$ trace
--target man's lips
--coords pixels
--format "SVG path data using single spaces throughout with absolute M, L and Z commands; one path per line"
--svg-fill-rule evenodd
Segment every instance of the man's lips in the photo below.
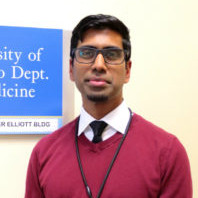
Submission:
M 98 78 L 90 78 L 92 79 L 87 79 L 86 82 L 87 82 L 92 86 L 100 86 L 98 87 L 103 86 L 107 84 L 110 84 L 110 82 L 104 79 Z

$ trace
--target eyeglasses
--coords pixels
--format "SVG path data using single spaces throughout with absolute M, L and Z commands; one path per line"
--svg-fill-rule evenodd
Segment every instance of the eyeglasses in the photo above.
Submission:
M 78 48 L 74 49 L 73 54 L 77 62 L 84 64 L 92 64 L 94 63 L 97 56 L 100 52 L 102 54 L 104 59 L 105 63 L 113 65 L 117 65 L 122 64 L 125 58 L 125 50 L 118 48 L 113 48 L 99 49 L 87 47 L 80 47 L 82 48 Z

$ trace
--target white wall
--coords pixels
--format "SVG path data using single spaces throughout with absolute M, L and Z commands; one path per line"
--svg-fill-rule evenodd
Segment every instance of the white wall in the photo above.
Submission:
M 133 64 L 131 80 L 125 89 L 125 97 L 128 104 L 134 111 L 170 132 L 174 133 L 179 138 L 186 148 L 189 155 L 192 171 L 194 187 L 194 198 L 198 196 L 197 188 L 198 184 L 198 157 L 197 153 L 198 127 L 198 77 L 198 56 L 197 52 L 198 40 L 198 28 L 197 24 L 198 14 L 197 10 L 198 6 L 198 0 L 168 0 L 164 1 L 156 0 L 102 0 L 98 1 L 90 0 L 78 0 L 74 1 L 60 0 L 53 1 L 45 0 L 36 0 L 32 1 L 18 0 L 4 1 L 0 2 L 0 25 L 59 28 L 67 30 L 71 30 L 81 18 L 88 14 L 103 13 L 115 15 L 125 22 L 130 29 L 133 47 L 133 54 L 132 58 Z M 36 142 L 42 137 L 40 136 L 0 136 L 0 198 L 22 198 L 24 193 L 26 169 L 31 151 Z M 75 91 L 75 115 L 78 115 L 81 104 L 81 98 L 77 91 Z

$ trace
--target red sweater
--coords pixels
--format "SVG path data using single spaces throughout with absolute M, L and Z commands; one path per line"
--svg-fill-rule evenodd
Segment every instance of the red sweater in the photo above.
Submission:
M 166 132 L 147 121 L 135 113 L 127 136 L 111 171 L 101 196 L 101 198 L 192 198 L 192 187 L 189 163 L 185 150 L 176 137 Z M 75 146 L 75 126 L 76 120 L 70 123 L 53 133 L 45 137 L 37 144 L 32 153 L 29 164 L 26 183 L 26 193 L 25 198 L 87 198 L 86 192 L 77 161 Z M 116 133 L 115 135 L 105 141 L 95 144 L 91 142 L 82 134 L 78 140 L 81 159 L 84 171 L 88 184 L 92 191 L 93 197 L 95 198 L 105 175 L 108 167 L 122 136 L 120 133 Z

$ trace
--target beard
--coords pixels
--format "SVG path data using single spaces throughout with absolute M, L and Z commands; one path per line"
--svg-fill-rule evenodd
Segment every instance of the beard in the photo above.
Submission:
M 87 97 L 90 101 L 95 102 L 104 102 L 108 100 L 108 96 L 102 95 L 87 95 Z

